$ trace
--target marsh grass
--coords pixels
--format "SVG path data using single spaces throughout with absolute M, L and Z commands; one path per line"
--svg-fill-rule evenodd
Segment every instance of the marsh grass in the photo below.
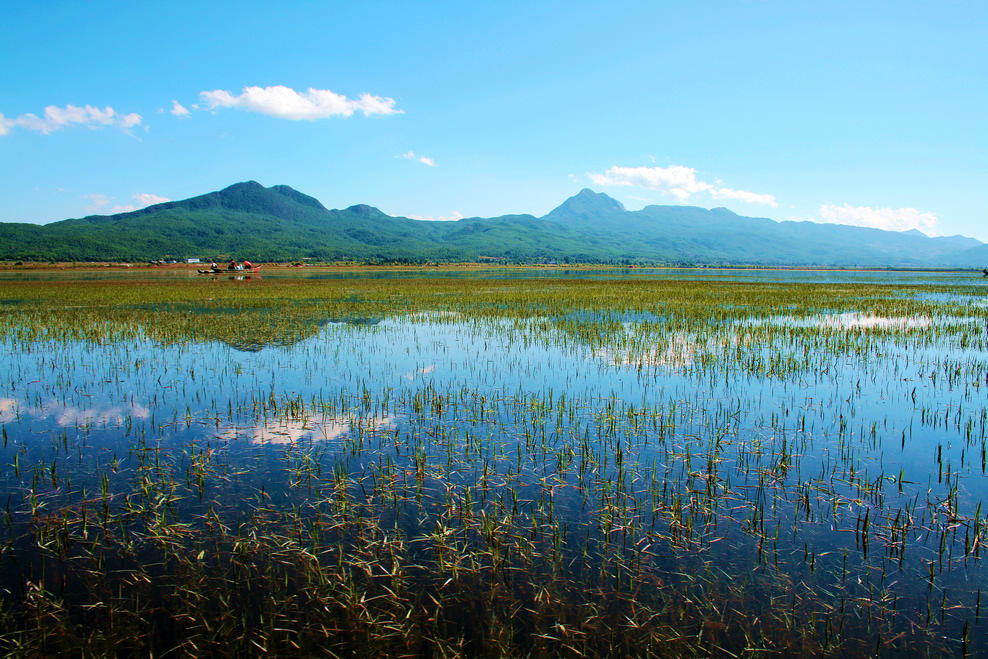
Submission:
M 554 656 L 744 654 L 984 653 L 986 632 L 982 612 L 988 409 L 988 310 L 979 287 L 698 281 L 469 279 L 130 281 L 0 282 L 3 379 L 0 383 L 2 519 L 0 645 L 9 654 L 249 654 L 355 656 Z

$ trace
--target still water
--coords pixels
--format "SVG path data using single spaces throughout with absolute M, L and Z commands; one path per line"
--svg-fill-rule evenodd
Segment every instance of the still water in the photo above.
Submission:
M 0 502 L 6 501 L 2 571 L 4 602 L 15 610 L 32 597 L 61 601 L 66 620 L 80 620 L 108 591 L 140 618 L 132 578 L 110 568 L 126 556 L 142 556 L 127 574 L 184 588 L 172 554 L 194 553 L 207 571 L 232 559 L 243 539 L 304 547 L 327 572 L 360 564 L 352 587 L 377 600 L 381 616 L 402 610 L 400 587 L 417 593 L 414 615 L 433 620 L 444 589 L 453 589 L 456 604 L 492 617 L 486 623 L 450 616 L 442 629 L 463 637 L 468 655 L 491 651 L 494 609 L 534 612 L 496 622 L 513 628 L 517 650 L 567 654 L 564 634 L 536 642 L 554 624 L 580 629 L 591 609 L 609 634 L 636 625 L 633 650 L 835 652 L 911 651 L 988 652 L 980 592 L 988 585 L 982 545 L 988 537 L 986 438 L 988 431 L 988 313 L 978 277 L 954 273 L 663 272 L 634 274 L 674 280 L 686 288 L 709 286 L 711 279 L 784 288 L 794 281 L 861 286 L 861 309 L 829 308 L 825 293 L 786 314 L 726 299 L 720 310 L 622 309 L 594 307 L 558 310 L 546 301 L 543 314 L 483 314 L 445 309 L 330 318 L 301 340 L 281 342 L 162 341 L 139 335 L 97 342 L 9 330 L 0 343 Z M 492 287 L 521 284 L 538 290 L 538 280 L 513 274 L 489 280 Z M 908 313 L 877 313 L 874 299 L 906 300 Z M 241 322 L 233 309 L 222 308 L 216 322 Z M 412 565 L 399 585 L 392 582 L 396 564 Z M 356 650 L 357 646 L 340 631 L 334 647 Z M 627 277 L 625 271 L 595 272 L 580 277 Z

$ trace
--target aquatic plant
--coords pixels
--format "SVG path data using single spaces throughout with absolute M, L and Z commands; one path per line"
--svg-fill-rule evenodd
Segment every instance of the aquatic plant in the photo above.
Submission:
M 0 484 L 4 500 L 0 573 L 0 645 L 7 654 L 216 654 L 458 656 L 550 656 L 728 654 L 984 653 L 981 589 L 985 586 L 988 401 L 988 304 L 978 283 L 790 283 L 752 279 L 526 278 L 523 270 L 510 277 L 428 278 L 412 273 L 385 279 L 156 280 L 138 275 L 117 281 L 1 281 Z

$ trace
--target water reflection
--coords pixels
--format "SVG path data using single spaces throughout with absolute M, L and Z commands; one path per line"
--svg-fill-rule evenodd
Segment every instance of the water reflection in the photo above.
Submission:
M 418 368 L 413 371 L 404 374 L 403 378 L 409 381 L 413 381 L 431 373 L 435 370 L 436 366 L 435 364 L 429 364 L 429 365 Z
M 0 398 L 0 422 L 5 423 L 14 421 L 17 417 L 17 401 L 12 398 Z
M 44 413 L 40 418 L 50 418 L 60 427 L 79 426 L 93 424 L 106 426 L 111 425 L 120 426 L 127 422 L 147 419 L 150 415 L 149 409 L 143 405 L 133 404 L 105 406 L 96 406 L 83 408 L 66 405 L 60 405 L 56 402 L 52 401 L 44 407 Z
M 779 318 L 772 319 L 778 324 L 785 326 L 810 327 L 825 329 L 849 330 L 854 329 L 886 329 L 901 330 L 931 327 L 932 319 L 928 317 L 902 317 L 880 316 L 858 312 L 846 312 L 839 314 L 817 316 L 805 319 Z
M 252 444 L 294 445 L 300 442 L 331 442 L 353 434 L 372 433 L 392 428 L 395 424 L 395 416 L 378 417 L 369 415 L 357 418 L 337 417 L 322 415 L 313 419 L 307 418 L 299 420 L 273 420 L 246 426 L 232 426 L 224 428 L 215 434 L 217 438 L 227 440 L 246 440 Z
M 592 351 L 592 356 L 606 364 L 618 366 L 653 367 L 666 367 L 670 369 L 682 369 L 693 365 L 698 352 L 702 349 L 700 343 L 696 338 L 680 333 L 669 338 L 659 347 L 647 347 L 642 350 L 626 350 L 610 348 L 598 348 Z
M 28 400 L 21 401 L 11 398 L 2 398 L 0 402 L 0 422 L 7 423 L 24 420 L 49 421 L 55 426 L 61 428 L 87 426 L 121 426 L 125 424 L 148 419 L 151 412 L 146 406 L 134 403 L 128 403 L 116 405 L 102 405 L 78 406 L 65 403 L 52 399 L 32 405 Z
M 640 627 L 665 623 L 700 630 L 744 629 L 730 648 L 743 652 L 750 638 L 795 638 L 806 629 L 808 647 L 823 652 L 827 630 L 842 625 L 840 642 L 868 652 L 885 638 L 905 639 L 899 647 L 960 650 L 958 629 L 973 628 L 971 645 L 985 650 L 985 625 L 975 615 L 977 590 L 988 585 L 980 548 L 986 540 L 988 485 L 985 469 L 988 353 L 983 338 L 966 333 L 967 316 L 875 314 L 860 310 L 829 314 L 698 320 L 676 325 L 662 314 L 638 311 L 607 313 L 591 308 L 560 319 L 420 313 L 371 320 L 334 318 L 284 343 L 105 341 L 4 340 L 0 348 L 0 420 L 4 424 L 0 484 L 12 502 L 5 527 L 20 562 L 0 573 L 9 594 L 23 587 L 20 565 L 57 556 L 45 526 L 65 522 L 52 537 L 72 537 L 69 560 L 53 560 L 49 567 L 70 575 L 80 550 L 97 542 L 95 515 L 104 519 L 100 548 L 121 564 L 134 554 L 155 558 L 114 573 L 142 583 L 169 583 L 175 574 L 128 576 L 147 566 L 197 566 L 188 556 L 220 552 L 210 571 L 272 547 L 278 559 L 245 564 L 250 576 L 267 565 L 338 565 L 359 554 L 363 562 L 345 578 L 383 603 L 396 588 L 397 565 L 415 565 L 401 577 L 436 600 L 455 590 L 464 611 L 488 594 L 533 606 L 551 587 L 563 602 L 551 618 L 594 607 L 612 607 Z M 81 598 L 88 571 L 63 596 Z M 673 623 L 661 616 L 669 602 L 676 602 Z M 748 627 L 756 619 L 773 620 L 772 628 Z

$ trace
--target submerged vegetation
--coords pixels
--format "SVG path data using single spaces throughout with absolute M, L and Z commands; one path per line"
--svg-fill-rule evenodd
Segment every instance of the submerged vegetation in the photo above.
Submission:
M 7 654 L 215 654 L 453 656 L 733 655 L 988 652 L 981 591 L 988 586 L 984 557 L 988 535 L 988 295 L 976 278 L 918 285 L 898 282 L 790 283 L 744 280 L 414 278 L 148 281 L 137 276 L 119 281 L 0 281 L 0 504 L 0 649 Z

